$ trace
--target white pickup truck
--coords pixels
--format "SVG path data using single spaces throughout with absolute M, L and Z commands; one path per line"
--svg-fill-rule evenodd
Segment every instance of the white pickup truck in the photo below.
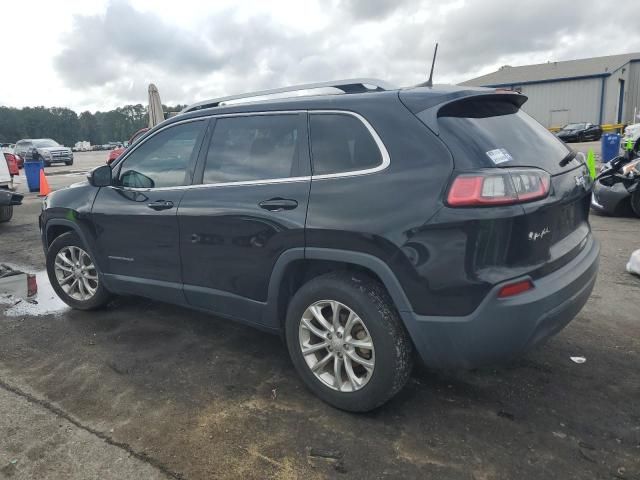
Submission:
M 4 155 L 4 152 L 0 151 L 0 223 L 9 221 L 13 215 L 13 207 L 22 203 L 23 196 L 12 191 L 10 187 L 12 184 L 12 180 L 7 162 Z

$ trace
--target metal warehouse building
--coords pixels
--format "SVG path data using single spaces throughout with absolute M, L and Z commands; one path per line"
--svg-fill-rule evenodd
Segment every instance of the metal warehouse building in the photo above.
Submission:
M 461 85 L 495 87 L 513 89 L 521 92 L 529 97 L 523 109 L 546 127 L 557 127 L 574 122 L 586 122 L 603 124 L 630 123 L 638 122 L 636 115 L 640 115 L 640 52 L 610 56 L 515 67 L 505 65 L 495 72 L 461 83 Z

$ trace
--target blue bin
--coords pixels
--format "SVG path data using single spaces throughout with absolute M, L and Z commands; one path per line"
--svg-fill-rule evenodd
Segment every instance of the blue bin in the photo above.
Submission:
M 24 164 L 24 170 L 27 180 L 27 184 L 30 192 L 39 192 L 40 188 L 40 170 L 44 169 L 43 161 L 25 161 Z
M 608 133 L 602 135 L 601 142 L 601 158 L 603 163 L 607 163 L 615 157 L 620 155 L 620 146 L 621 136 L 618 134 L 614 134 Z

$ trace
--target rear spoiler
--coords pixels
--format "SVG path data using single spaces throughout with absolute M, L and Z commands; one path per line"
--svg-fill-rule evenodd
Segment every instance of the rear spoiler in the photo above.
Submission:
M 422 92 L 415 89 L 401 91 L 399 95 L 401 101 L 412 113 L 416 114 L 420 113 L 420 118 L 434 134 L 439 135 L 438 118 L 440 110 L 444 107 L 451 107 L 455 105 L 470 101 L 485 100 L 489 101 L 494 100 L 505 101 L 519 108 L 528 100 L 528 97 L 515 91 L 480 88 L 476 89 L 463 89 L 439 93 L 428 89 L 419 89 L 428 91 Z

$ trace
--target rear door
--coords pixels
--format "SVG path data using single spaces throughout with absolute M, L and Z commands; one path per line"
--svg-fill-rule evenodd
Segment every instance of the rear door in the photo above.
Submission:
M 441 137 L 453 153 L 455 172 L 471 172 L 486 169 L 516 169 L 520 167 L 542 169 L 551 175 L 550 193 L 546 198 L 514 206 L 514 213 L 521 208 L 524 214 L 514 216 L 507 249 L 506 262 L 510 265 L 544 265 L 546 272 L 558 268 L 572 259 L 585 244 L 590 230 L 588 221 L 591 181 L 584 163 L 575 158 L 575 153 L 546 129 L 525 113 L 510 99 L 511 95 L 488 95 L 475 97 L 444 106 L 438 111 L 438 125 Z
M 99 254 L 103 256 L 101 264 L 106 266 L 107 278 L 127 292 L 179 303 L 183 301 L 177 210 L 187 185 L 191 183 L 196 160 L 208 120 L 195 120 L 171 125 L 159 131 L 134 148 L 114 169 L 114 186 L 101 188 L 93 204 L 92 214 L 95 227 Z
M 288 249 L 304 247 L 304 231 L 310 184 L 310 170 L 307 133 L 306 112 L 230 116 L 216 119 L 207 152 L 197 170 L 196 177 L 201 184 L 188 188 L 180 204 L 178 216 L 180 228 L 184 289 L 187 300 L 193 305 L 226 315 L 256 321 L 261 304 L 267 300 L 268 285 L 274 265 L 280 255 Z

